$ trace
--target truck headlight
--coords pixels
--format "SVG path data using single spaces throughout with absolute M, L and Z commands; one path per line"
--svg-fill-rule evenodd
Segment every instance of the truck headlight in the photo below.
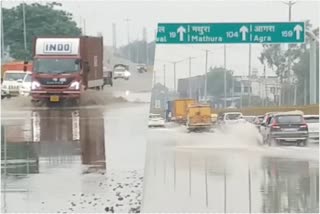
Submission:
M 41 86 L 39 82 L 37 81 L 32 81 L 31 85 L 31 89 L 34 90 L 39 89 Z
M 75 82 L 72 82 L 69 88 L 70 89 L 79 90 L 80 88 L 80 83 L 77 81 L 73 81 Z

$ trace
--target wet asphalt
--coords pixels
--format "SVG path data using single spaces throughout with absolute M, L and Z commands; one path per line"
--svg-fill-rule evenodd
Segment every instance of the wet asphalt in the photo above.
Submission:
M 57 107 L 53 108 L 43 107 L 32 107 L 27 97 L 15 98 L 2 101 L 2 112 L 1 121 L 4 128 L 5 139 L 2 143 L 2 154 L 1 169 L 2 173 L 1 212 L 20 212 L 37 213 L 42 212 L 65 213 L 75 212 L 79 213 L 132 212 L 140 212 L 142 198 L 144 171 L 146 141 L 144 137 L 147 130 L 147 122 L 149 107 L 152 74 L 139 74 L 135 73 L 129 81 L 121 80 L 116 80 L 113 87 L 105 87 L 104 91 L 95 92 L 95 91 L 88 92 L 89 96 L 81 107 Z
M 30 106 L 27 98 L 20 98 L 3 101 L 1 122 L 5 129 L 6 142 L 2 141 L 2 173 L 1 212 L 25 212 L 29 213 L 40 212 L 66 213 L 143 212 L 217 212 L 221 213 L 240 212 L 246 213 L 273 212 L 319 213 L 319 144 L 311 144 L 307 147 L 287 146 L 268 147 L 259 145 L 257 130 L 248 125 L 210 133 L 187 133 L 184 127 L 169 123 L 165 128 L 147 128 L 147 124 L 150 101 L 151 75 L 144 78 L 137 74 L 130 81 L 120 80 L 116 82 L 114 87 L 107 87 L 101 92 L 90 92 L 83 106 L 76 108 L 34 108 Z
M 285 213 L 289 212 L 302 213 L 319 213 L 319 144 L 311 144 L 307 147 L 287 146 L 279 146 L 271 147 L 259 145 L 257 141 L 255 128 L 250 125 L 238 127 L 233 127 L 226 131 L 216 131 L 212 133 L 187 133 L 185 127 L 177 127 L 168 124 L 166 128 L 149 129 L 148 134 L 147 154 L 145 170 L 143 212 L 206 212 L 231 213 L 235 212 L 248 213 Z

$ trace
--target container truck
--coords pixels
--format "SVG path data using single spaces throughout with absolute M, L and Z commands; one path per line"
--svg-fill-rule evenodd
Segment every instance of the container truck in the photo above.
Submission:
M 98 37 L 81 36 L 79 37 L 35 37 L 33 43 L 33 61 L 32 84 L 31 95 L 34 102 L 42 101 L 47 102 L 62 102 L 66 100 L 74 101 L 75 103 L 79 103 L 80 97 L 84 90 L 91 89 L 102 89 L 104 84 L 103 77 L 103 37 Z
M 186 125 L 188 130 L 191 131 L 208 130 L 210 129 L 212 125 L 211 118 L 211 109 L 210 105 L 204 104 L 192 104 L 191 106 L 190 104 L 187 110 L 187 120 Z
M 196 100 L 192 99 L 177 99 L 173 101 L 172 119 L 171 117 L 171 119 L 179 123 L 181 123 L 185 124 L 185 123 L 187 119 L 187 109 L 189 105 L 196 103 Z

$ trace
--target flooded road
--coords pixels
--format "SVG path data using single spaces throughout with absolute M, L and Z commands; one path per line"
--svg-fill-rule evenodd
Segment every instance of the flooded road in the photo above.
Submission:
M 12 112 L 15 117 L 2 118 L 5 130 L 6 145 L 2 145 L 3 150 L 2 157 L 2 212 L 9 212 L 105 212 L 105 209 L 121 210 L 127 212 L 131 209 L 138 209 L 141 198 L 143 169 L 144 165 L 145 141 L 141 133 L 146 126 L 146 112 L 149 106 L 141 104 L 134 104 L 122 106 L 118 103 L 117 107 L 111 106 L 106 109 L 96 108 L 84 109 L 71 109 L 26 111 L 19 117 L 17 113 Z M 128 109 L 133 109 L 137 113 L 130 118 Z M 127 116 L 128 120 L 121 120 L 122 115 Z M 118 111 L 112 111 L 115 107 Z
M 31 107 L 29 97 L 14 98 L 2 101 L 2 115 L 1 120 L 5 135 L 2 141 L 2 158 L 1 165 L 2 175 L 1 212 L 20 212 L 37 213 L 42 212 L 67 213 L 74 212 L 78 213 L 133 212 L 139 212 L 142 198 L 145 157 L 147 121 L 149 109 L 151 82 L 152 74 L 133 74 L 133 78 L 128 81 L 115 81 L 114 87 L 105 87 L 103 91 L 87 91 L 85 105 L 75 108 L 65 108 Z
M 225 133 L 188 133 L 181 127 L 168 127 L 170 128 L 149 129 L 148 139 L 143 202 L 142 212 L 217 212 L 221 213 L 238 212 L 248 213 L 271 212 L 319 212 L 319 149 L 318 145 L 311 145 L 305 148 L 297 147 L 268 147 L 260 146 L 249 137 L 247 139 L 234 133 L 232 137 Z

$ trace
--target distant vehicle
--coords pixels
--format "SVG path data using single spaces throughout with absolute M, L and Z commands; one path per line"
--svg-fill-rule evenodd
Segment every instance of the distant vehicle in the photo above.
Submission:
M 32 63 L 28 63 L 27 61 L 16 61 L 12 62 L 6 63 L 2 65 L 1 66 L 1 80 L 3 80 L 5 70 L 6 71 L 18 71 L 16 70 L 30 71 L 31 73 L 32 69 Z
M 11 96 L 18 96 L 20 91 L 20 86 L 21 88 L 24 84 L 24 81 L 28 75 L 31 75 L 31 72 L 27 71 L 19 70 L 9 70 L 11 71 L 6 71 L 4 74 L 4 76 L 2 84 L 2 90 L 6 92 L 5 93 L 10 95 Z
M 150 114 L 149 117 L 148 127 L 164 127 L 165 125 L 165 121 L 161 116 L 160 114 Z
M 306 122 L 308 126 L 309 136 L 309 142 L 312 141 L 319 142 L 319 115 L 304 115 L 304 119 Z
M 131 75 L 131 73 L 129 71 L 129 67 L 127 65 L 121 64 L 117 64 L 114 66 L 113 73 L 113 78 L 116 79 L 120 78 L 121 79 L 129 80 L 129 78 Z
M 306 146 L 308 138 L 308 126 L 305 121 L 303 117 L 303 113 L 296 111 L 288 112 L 276 113 L 269 117 L 266 122 L 261 123 L 261 126 L 265 127 L 265 130 L 262 134 L 264 143 L 270 146 L 277 144 L 284 143 L 295 143 L 299 146 L 300 145 Z
M 193 104 L 188 106 L 187 115 L 187 120 L 186 124 L 187 128 L 189 131 L 208 130 L 210 129 L 212 125 L 211 116 L 211 109 L 210 105 L 200 104 Z
M 175 121 L 178 123 L 185 124 L 187 120 L 187 110 L 188 106 L 196 103 L 196 100 L 192 99 L 177 99 L 173 101 L 172 105 L 171 114 L 172 112 L 171 119 L 171 120 Z
M 220 117 L 220 125 L 229 125 L 236 124 L 241 122 L 245 122 L 245 120 L 243 118 L 243 114 L 240 112 L 227 112 L 223 114 Z
M 112 70 L 107 70 L 105 67 L 103 73 L 103 78 L 104 82 L 103 87 L 106 85 L 110 85 L 112 88 L 113 84 L 113 74 Z
M 258 115 L 260 116 L 256 116 L 253 122 L 257 128 L 258 129 L 260 130 L 260 125 L 262 122 L 264 118 L 264 115 Z
M 138 64 L 137 66 L 137 70 L 140 74 L 141 73 L 147 72 L 147 66 L 144 64 Z

